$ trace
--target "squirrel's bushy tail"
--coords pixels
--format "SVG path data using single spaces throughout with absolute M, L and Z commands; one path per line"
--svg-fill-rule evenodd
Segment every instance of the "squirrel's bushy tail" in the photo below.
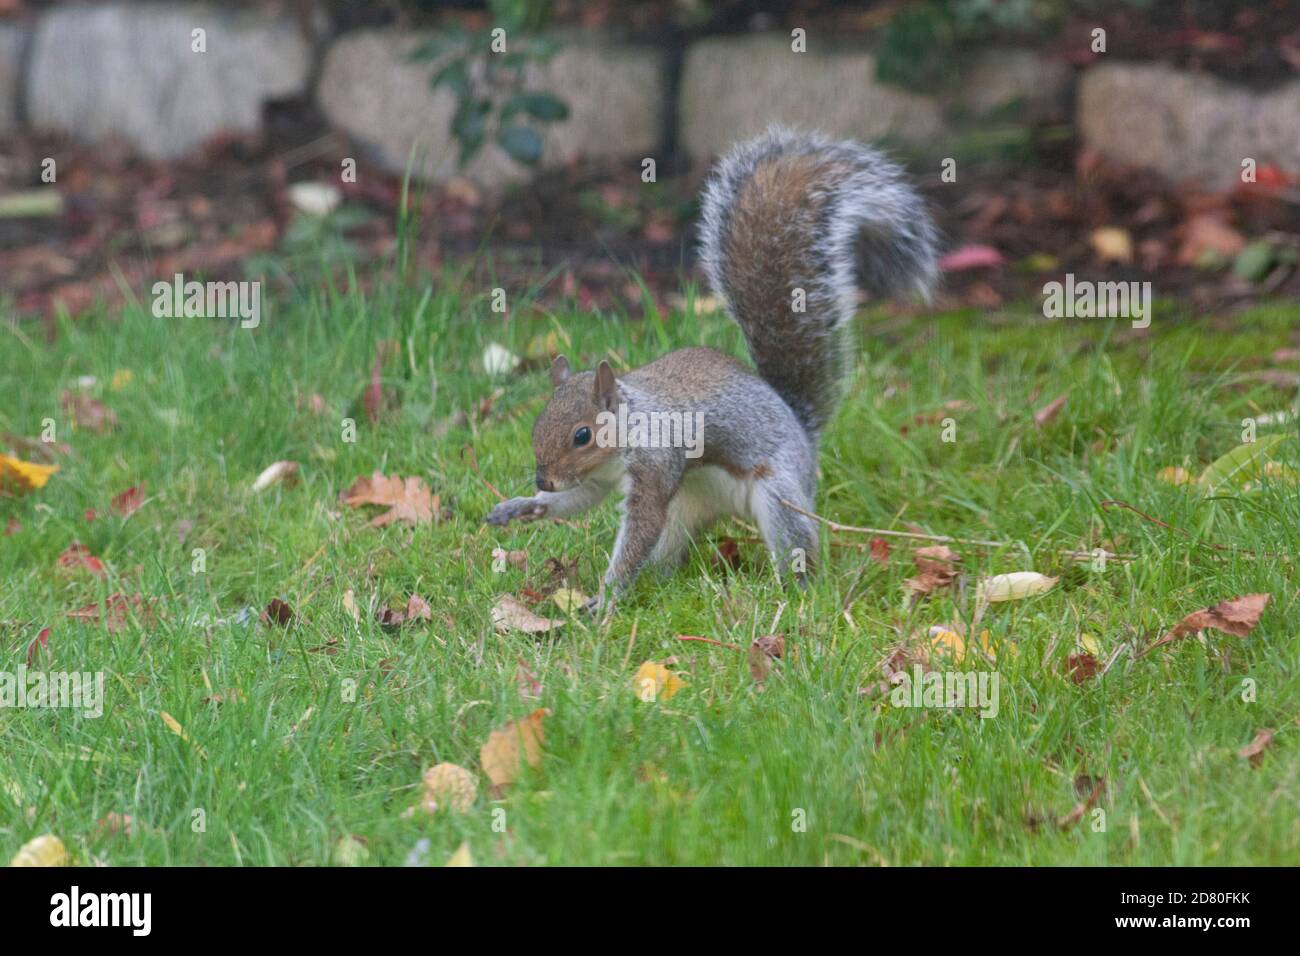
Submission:
M 857 304 L 857 281 L 874 296 L 913 291 L 928 297 L 937 277 L 935 230 L 921 198 L 904 180 L 901 169 L 868 146 L 775 127 L 762 136 L 736 146 L 720 161 L 703 194 L 701 258 L 710 282 L 744 332 L 757 371 L 780 394 L 814 438 L 835 410 L 849 367 L 849 329 Z

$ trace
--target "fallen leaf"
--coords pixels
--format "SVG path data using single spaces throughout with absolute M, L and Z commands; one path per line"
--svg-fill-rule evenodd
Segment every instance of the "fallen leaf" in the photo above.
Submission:
M 526 551 L 522 550 L 512 550 L 508 551 L 500 548 L 493 548 L 492 555 L 494 561 L 499 560 L 503 560 L 510 565 L 522 569 L 526 569 L 528 565 L 528 555 Z
M 587 602 L 588 597 L 580 591 L 570 588 L 559 588 L 550 595 L 551 599 L 560 609 L 564 614 L 570 614 L 580 609 Z
M 343 596 L 342 603 L 345 611 L 349 614 L 356 623 L 360 623 L 360 611 L 356 602 L 355 593 L 352 588 L 347 588 Z
M 206 758 L 206 753 L 203 747 L 193 742 L 189 737 L 180 723 L 171 715 L 165 711 L 159 711 L 160 717 L 169 730 L 195 749 L 200 756 Z
M 534 768 L 540 767 L 544 737 L 543 719 L 552 713 L 545 708 L 538 708 L 521 720 L 509 722 L 500 729 L 492 731 L 480 750 L 480 763 L 496 791 L 517 782 L 521 774 L 523 762 Z
M 1222 212 L 1209 211 L 1195 214 L 1183 224 L 1181 229 L 1182 243 L 1177 255 L 1177 264 L 1187 266 L 1200 266 L 1215 265 L 1235 258 L 1246 245 L 1243 235 L 1230 225 Z
M 336 866 L 349 867 L 363 866 L 369 860 L 370 852 L 363 839 L 352 834 L 339 838 L 334 847 L 332 856 L 333 862 Z
M 87 547 L 75 541 L 56 559 L 58 567 L 69 570 L 85 570 L 97 576 L 106 576 L 107 572 L 101 560 L 91 554 Z
M 1108 262 L 1131 263 L 1133 259 L 1133 245 L 1131 236 L 1127 230 L 1114 226 L 1095 229 L 1090 236 L 1090 243 L 1099 260 L 1104 263 Z
M 1080 685 L 1097 675 L 1100 669 L 1099 660 L 1091 653 L 1070 653 L 1067 658 L 1067 672 L 1071 679 L 1076 685 Z
M 1196 611 L 1182 619 L 1174 628 L 1144 651 L 1146 653 L 1155 648 L 1178 640 L 1198 631 L 1209 628 L 1221 631 L 1237 637 L 1245 637 L 1253 630 L 1271 597 L 1270 593 L 1255 593 L 1229 599 L 1211 607 Z
M 1239 757 L 1250 760 L 1252 767 L 1258 767 L 1263 758 L 1264 751 L 1272 745 L 1274 738 L 1274 731 L 1266 728 L 1259 731 L 1253 740 L 1238 751 Z
M 102 622 L 109 633 L 113 633 L 124 627 L 133 613 L 138 617 L 142 625 L 147 626 L 153 622 L 154 616 L 149 603 L 139 594 L 127 596 L 119 592 L 114 592 L 105 599 L 102 605 L 98 603 L 92 603 L 78 609 L 67 612 L 67 616 L 76 619 L 96 623 Z
M 1288 437 L 1284 434 L 1274 434 L 1260 438 L 1255 441 L 1241 444 L 1206 467 L 1198 481 L 1207 488 L 1207 493 L 1214 493 L 1227 484 L 1241 485 L 1246 482 L 1258 479 L 1271 451 Z
M 962 658 L 965 653 L 965 642 L 962 636 L 955 630 L 943 625 L 936 625 L 929 628 L 928 635 L 931 649 L 942 653 L 946 653 L 956 658 Z
M 1025 571 L 992 576 L 979 582 L 976 593 L 977 603 L 996 603 L 1017 600 L 1046 593 L 1056 584 L 1059 578 L 1046 576 L 1034 571 Z
M 958 573 L 956 566 L 961 560 L 960 556 L 946 545 L 935 545 L 917 548 L 913 555 L 919 574 L 905 581 L 903 586 L 915 597 L 923 596 L 950 585 L 956 580 Z
M 111 505 L 114 511 L 124 518 L 128 517 L 140 508 L 144 502 L 143 486 L 132 486 L 112 498 Z
M 748 663 L 751 674 L 755 681 L 760 684 L 766 680 L 770 673 L 773 660 L 783 658 L 786 638 L 782 635 L 766 635 L 754 639 L 748 650 Z
M 870 539 L 869 546 L 871 559 L 882 564 L 887 564 L 890 556 L 890 545 L 886 539 L 879 537 L 874 537 Z
M 669 700 L 681 689 L 687 686 L 680 678 L 661 663 L 650 661 L 646 661 L 639 667 L 632 680 L 632 687 L 638 698 L 644 702 L 653 702 L 658 699 Z
M 412 525 L 435 521 L 440 505 L 439 497 L 433 494 L 423 480 L 417 477 L 403 479 L 397 476 L 387 477 L 376 470 L 370 477 L 360 476 L 340 497 L 343 503 L 355 508 L 367 504 L 387 506 L 388 510 L 370 521 L 370 527 L 379 527 L 398 521 Z
M 739 570 L 742 565 L 742 558 L 738 541 L 734 537 L 724 536 L 716 543 L 715 551 L 710 562 L 716 567 L 729 567 L 734 570 Z
M 512 630 L 530 634 L 544 633 L 562 625 L 564 620 L 544 618 L 536 614 L 510 595 L 503 595 L 492 609 L 491 616 L 495 629 L 498 633 L 507 633 Z
M 1051 423 L 1056 418 L 1067 402 L 1068 393 L 1060 396 L 1035 412 L 1033 416 L 1034 423 L 1038 428 L 1042 428 Z
M 82 393 L 76 393 L 66 390 L 61 393 L 61 405 L 72 422 L 74 430 L 83 427 L 100 434 L 105 432 L 116 426 L 117 420 L 115 413 L 101 402 Z
M 28 645 L 26 657 L 28 666 L 32 665 L 39 650 L 48 649 L 48 639 L 51 632 L 51 627 L 44 627 L 38 634 L 36 638 Z
M 0 454 L 0 491 L 12 488 L 21 493 L 42 488 L 53 474 L 59 471 L 59 465 L 41 465 Z
M 475 866 L 470 850 L 468 842 L 466 841 L 461 844 L 444 865 L 444 867 L 471 867 Z
M 262 471 L 255 480 L 251 487 L 251 492 L 255 494 L 260 492 L 279 482 L 292 485 L 300 467 L 296 461 L 285 461 L 277 461 Z
M 381 627 L 390 631 L 395 631 L 403 625 L 421 620 L 432 620 L 432 610 L 429 604 L 422 598 L 415 594 L 411 594 L 404 609 L 396 610 L 386 606 L 380 609 L 377 614 L 377 619 Z
M 9 864 L 12 867 L 60 867 L 69 865 L 69 857 L 63 843 L 58 837 L 51 834 L 44 834 L 22 845 Z
M 431 814 L 448 807 L 459 813 L 468 812 L 477 797 L 478 786 L 477 779 L 471 771 L 454 764 L 444 762 L 429 768 L 423 775 L 424 791 L 421 800 L 421 809 Z
M 1106 779 L 1102 777 L 1095 780 L 1091 778 L 1081 778 L 1075 782 L 1077 793 L 1080 789 L 1080 783 L 1085 779 L 1092 785 L 1083 801 L 1079 803 L 1067 814 L 1058 819 L 1057 823 L 1060 828 L 1066 828 L 1079 822 L 1083 817 L 1097 802 L 1100 797 L 1104 794 L 1106 786 Z
M 542 682 L 527 666 L 521 656 L 518 661 L 516 675 L 516 682 L 521 698 L 525 700 L 536 700 L 541 698 L 544 687 Z
M 134 836 L 137 830 L 133 816 L 112 811 L 96 822 L 97 837 L 103 838 L 121 835 L 130 838 Z
M 1186 469 L 1179 466 L 1168 466 L 1160 470 L 1157 474 L 1157 479 L 1174 485 L 1194 484 L 1196 480 Z
M 960 271 L 982 268 L 994 268 L 1002 266 L 1005 260 L 1001 253 L 994 248 L 986 245 L 965 245 L 940 258 L 938 265 L 940 269 L 947 272 Z
M 282 627 L 287 627 L 294 621 L 295 613 L 291 605 L 277 597 L 272 599 L 261 613 L 260 619 L 263 624 L 275 624 Z

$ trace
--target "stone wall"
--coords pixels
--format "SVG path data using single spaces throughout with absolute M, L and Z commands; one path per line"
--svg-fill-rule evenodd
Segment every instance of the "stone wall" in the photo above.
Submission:
M 773 33 L 699 39 L 678 60 L 653 47 L 630 46 L 602 34 L 569 34 L 553 61 L 530 66 L 530 81 L 563 97 L 571 117 L 545 130 L 544 164 L 562 164 L 580 157 L 637 159 L 656 154 L 670 131 L 679 151 L 703 159 L 774 122 L 819 127 L 834 134 L 871 140 L 883 138 L 921 147 L 939 145 L 997 111 L 1032 120 L 1075 121 L 1084 144 L 1127 161 L 1216 186 L 1231 185 L 1246 158 L 1300 172 L 1300 79 L 1264 95 L 1161 65 L 1100 61 L 1076 74 L 1072 68 L 1025 50 L 991 50 L 972 57 L 959 87 L 941 95 L 924 95 L 883 84 L 876 77 L 875 60 L 866 41 L 808 36 L 806 52 L 794 52 L 789 35 Z M 60 5 L 21 22 L 0 22 L 0 132 L 26 124 L 92 141 L 116 135 L 150 158 L 175 158 L 224 130 L 257 131 L 267 101 L 313 95 L 331 124 L 355 142 L 359 158 L 400 173 L 415 150 L 420 175 L 439 180 L 458 173 L 448 129 L 454 104 L 451 93 L 429 87 L 435 63 L 410 63 L 405 56 L 420 37 L 392 29 L 344 33 L 318 51 L 305 40 L 294 17 L 268 6 L 233 12 L 215 3 L 116 2 Z M 530 172 L 490 145 L 463 172 L 486 186 L 526 178 Z M 196 28 L 204 31 L 205 52 L 194 51 Z

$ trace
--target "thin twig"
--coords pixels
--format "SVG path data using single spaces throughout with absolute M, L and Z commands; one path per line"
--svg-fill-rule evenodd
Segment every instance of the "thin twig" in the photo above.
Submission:
M 1100 502 L 1101 507 L 1105 510 L 1115 507 L 1130 511 L 1136 514 L 1144 520 L 1181 535 L 1191 540 L 1195 544 L 1221 552 L 1236 553 L 1256 557 L 1289 558 L 1291 555 L 1275 552 L 1257 552 L 1250 549 L 1234 547 L 1211 542 L 1198 540 L 1189 532 L 1146 514 L 1130 504 L 1121 500 L 1108 499 Z
M 803 509 L 784 499 L 778 498 L 780 504 L 798 513 L 823 523 L 833 532 L 845 532 L 878 535 L 931 541 L 941 543 L 950 543 L 981 547 L 998 548 L 1014 547 L 1013 543 L 972 539 L 965 539 L 948 536 L 844 525 Z
M 722 642 L 715 639 L 705 637 L 685 635 L 676 635 L 676 640 L 687 641 L 702 642 L 737 651 L 744 650 L 739 645 Z

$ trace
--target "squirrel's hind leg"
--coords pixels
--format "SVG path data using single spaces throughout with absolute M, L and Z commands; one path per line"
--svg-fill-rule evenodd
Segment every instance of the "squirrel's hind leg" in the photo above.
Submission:
M 763 481 L 755 490 L 752 501 L 752 510 L 774 564 L 780 573 L 792 572 L 799 578 L 811 571 L 819 555 L 819 538 L 817 525 L 812 519 L 780 504 L 783 499 L 807 511 L 811 511 L 813 503 L 799 488 L 772 481 Z

